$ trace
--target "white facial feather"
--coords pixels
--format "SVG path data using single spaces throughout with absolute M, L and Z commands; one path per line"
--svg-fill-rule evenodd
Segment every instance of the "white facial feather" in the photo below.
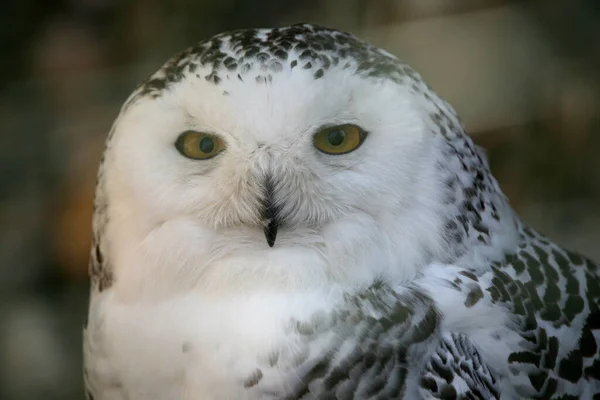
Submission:
M 340 69 L 317 81 L 305 73 L 275 75 L 269 86 L 230 80 L 217 87 L 201 79 L 188 79 L 158 99 L 139 101 L 126 110 L 116 126 L 106 176 L 111 206 L 108 230 L 117 286 L 126 290 L 169 291 L 183 287 L 224 288 L 308 287 L 336 282 L 370 283 L 382 276 L 404 281 L 413 277 L 425 260 L 422 255 L 442 252 L 439 183 L 434 169 L 439 139 L 430 134 L 423 111 L 404 87 L 365 80 Z M 354 123 L 369 133 L 362 147 L 346 155 L 326 155 L 315 149 L 311 138 L 321 126 Z M 228 148 L 211 160 L 190 160 L 179 154 L 173 145 L 178 135 L 188 129 L 221 135 Z M 276 184 L 275 198 L 286 217 L 274 248 L 269 248 L 264 240 L 260 218 L 263 179 L 269 174 Z

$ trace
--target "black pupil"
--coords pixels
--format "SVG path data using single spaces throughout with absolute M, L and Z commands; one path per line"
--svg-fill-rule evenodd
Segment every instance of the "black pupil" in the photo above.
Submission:
M 200 140 L 199 145 L 200 150 L 204 153 L 210 153 L 214 150 L 215 144 L 213 139 L 209 137 L 205 137 Z
M 330 132 L 329 132 L 327 137 L 329 142 L 332 146 L 338 146 L 342 144 L 344 142 L 346 135 L 344 131 L 337 129 L 339 130 L 334 130 Z

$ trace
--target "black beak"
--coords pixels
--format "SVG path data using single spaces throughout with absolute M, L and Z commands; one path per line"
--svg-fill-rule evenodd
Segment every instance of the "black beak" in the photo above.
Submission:
M 278 224 L 275 218 L 267 220 L 267 224 L 264 229 L 265 239 L 266 237 L 267 242 L 270 247 L 273 247 L 276 239 L 278 227 Z
M 269 246 L 273 247 L 276 239 L 279 223 L 279 211 L 274 202 L 274 186 L 271 178 L 267 177 L 265 184 L 264 216 L 265 225 L 264 232 L 265 237 Z

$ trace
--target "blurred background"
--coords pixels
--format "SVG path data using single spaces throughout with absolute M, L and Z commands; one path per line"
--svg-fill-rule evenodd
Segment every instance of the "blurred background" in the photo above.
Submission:
M 87 270 L 92 204 L 96 170 L 105 137 L 120 106 L 137 84 L 176 52 L 219 31 L 244 27 L 266 27 L 304 21 L 333 26 L 353 33 L 399 56 L 423 75 L 430 85 L 455 106 L 476 142 L 487 149 L 491 167 L 514 207 L 536 228 L 566 246 L 600 260 L 600 44 L 600 3 L 596 0 L 545 0 L 516 2 L 501 0 L 131 0 L 3 0 L 0 10 L 0 222 L 0 400 L 82 399 L 80 329 L 87 304 Z

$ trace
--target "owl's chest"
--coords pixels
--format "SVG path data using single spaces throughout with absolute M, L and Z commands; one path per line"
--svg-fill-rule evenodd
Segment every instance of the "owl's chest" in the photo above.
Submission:
M 109 298 L 92 300 L 89 325 L 85 334 L 85 359 L 86 379 L 95 400 L 140 399 L 255 399 L 280 398 L 296 385 L 299 377 L 313 366 L 311 360 L 326 352 L 331 338 L 326 335 L 315 341 L 297 334 L 297 324 L 323 308 L 323 302 L 314 297 L 299 300 L 290 298 L 250 298 L 224 302 L 199 296 L 186 296 L 158 304 L 123 305 Z

